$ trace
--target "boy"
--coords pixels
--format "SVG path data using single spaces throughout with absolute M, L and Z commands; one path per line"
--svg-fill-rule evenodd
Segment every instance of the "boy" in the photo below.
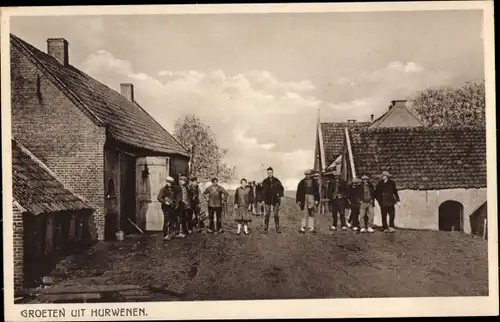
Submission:
M 301 233 L 305 233 L 308 226 L 311 232 L 315 234 L 314 221 L 314 214 L 320 200 L 319 189 L 317 181 L 313 179 L 311 170 L 307 170 L 305 173 L 305 177 L 299 183 L 297 189 L 296 198 L 296 202 L 300 209 L 300 210 L 304 212 L 303 217 L 301 220 L 301 227 L 299 231 Z
M 209 223 L 210 221 L 208 232 L 210 233 L 214 232 L 215 234 L 223 232 L 222 227 L 222 218 L 223 205 L 226 203 L 228 195 L 227 191 L 222 187 L 218 185 L 218 179 L 213 177 L 211 186 L 207 187 L 203 194 L 207 202 L 208 206 L 209 218 Z M 214 226 L 214 216 L 216 221 L 216 226 Z

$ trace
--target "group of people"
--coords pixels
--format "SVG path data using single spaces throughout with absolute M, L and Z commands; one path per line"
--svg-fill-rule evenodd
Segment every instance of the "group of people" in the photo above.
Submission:
M 157 198 L 160 203 L 164 216 L 163 232 L 165 240 L 169 240 L 174 237 L 183 238 L 194 232 L 199 232 L 206 228 L 207 233 L 219 234 L 223 232 L 222 223 L 223 214 L 227 211 L 227 201 L 229 194 L 218 182 L 217 177 L 211 180 L 212 184 L 201 194 L 197 178 L 193 177 L 188 180 L 186 176 L 180 176 L 177 182 L 173 177 L 167 177 L 166 184 L 160 191 Z M 279 222 L 279 209 L 284 192 L 284 188 L 279 179 L 275 178 L 273 168 L 267 168 L 268 177 L 259 183 L 251 182 L 250 185 L 246 179 L 241 179 L 240 186 L 236 189 L 234 197 L 235 219 L 237 223 L 237 234 L 241 234 L 242 230 L 244 234 L 249 234 L 248 225 L 252 220 L 252 214 L 257 215 L 264 213 L 265 232 L 268 232 L 270 218 L 273 213 L 277 233 L 281 233 Z M 209 225 L 205 227 L 204 221 L 206 217 L 201 214 L 201 201 L 202 197 L 207 201 Z
M 223 214 L 227 213 L 227 202 L 229 194 L 218 182 L 217 177 L 211 180 L 212 184 L 201 194 L 197 178 L 193 177 L 189 180 L 184 176 L 180 176 L 177 183 L 172 177 L 168 177 L 165 185 L 158 194 L 158 200 L 161 204 L 164 215 L 164 223 L 163 227 L 164 237 L 167 241 L 174 237 L 183 238 L 194 232 L 199 232 L 206 228 L 206 232 L 217 234 L 223 232 L 222 224 Z M 380 205 L 382 220 L 382 225 L 385 232 L 395 232 L 395 205 L 399 205 L 400 201 L 395 182 L 390 179 L 390 174 L 384 170 L 379 181 L 375 187 L 370 181 L 368 175 L 362 175 L 360 179 L 354 177 L 349 185 L 338 173 L 334 173 L 334 179 L 327 183 L 326 196 L 330 203 L 333 222 L 329 229 L 336 232 L 340 218 L 340 230 L 351 228 L 362 233 L 369 232 L 374 232 L 374 213 L 375 201 Z M 249 182 L 243 178 L 234 195 L 234 218 L 237 223 L 237 234 L 249 234 L 248 226 L 252 219 L 252 215 L 264 214 L 264 232 L 268 234 L 271 215 L 274 220 L 276 232 L 281 234 L 279 213 L 284 193 L 284 188 L 280 180 L 274 176 L 274 171 L 270 166 L 267 170 L 267 177 L 261 182 Z M 307 170 L 304 177 L 298 184 L 296 195 L 296 203 L 302 212 L 300 233 L 316 232 L 314 218 L 320 202 L 320 189 L 318 181 L 313 175 L 313 170 Z M 205 228 L 204 219 L 200 205 L 202 197 L 207 201 L 209 225 Z M 350 216 L 346 221 L 346 209 L 350 209 Z
M 395 232 L 395 206 L 400 204 L 400 198 L 394 181 L 390 179 L 390 175 L 387 171 L 383 171 L 381 175 L 381 179 L 375 187 L 370 181 L 369 176 L 365 174 L 358 178 L 353 178 L 350 184 L 341 178 L 340 173 L 334 173 L 334 179 L 328 183 L 326 191 L 326 197 L 330 203 L 333 221 L 330 230 L 335 231 L 337 230 L 339 218 L 340 216 L 340 230 L 347 230 L 349 227 L 356 231 L 373 233 L 375 229 L 373 227 L 375 200 L 380 205 L 382 224 L 384 232 L 390 233 Z M 305 178 L 300 181 L 297 188 L 296 201 L 303 213 L 299 232 L 304 233 L 309 229 L 310 232 L 315 232 L 314 221 L 314 216 L 320 201 L 320 189 L 317 181 L 312 177 L 313 171 L 308 169 L 305 173 Z M 350 217 L 346 220 L 346 209 L 350 209 Z M 389 223 L 387 220 L 389 216 Z

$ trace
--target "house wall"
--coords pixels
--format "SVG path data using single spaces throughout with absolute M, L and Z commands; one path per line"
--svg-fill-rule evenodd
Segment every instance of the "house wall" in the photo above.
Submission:
M 464 232 L 470 235 L 471 231 L 469 216 L 481 206 L 486 201 L 487 195 L 486 187 L 481 189 L 449 189 L 428 191 L 402 190 L 398 192 L 401 200 L 401 206 L 396 209 L 396 218 L 395 222 L 396 226 L 402 228 L 438 230 L 439 210 L 439 206 L 444 202 L 448 200 L 452 200 L 460 202 L 464 208 L 463 218 Z M 377 203 L 375 211 L 375 224 L 381 226 L 381 219 L 380 210 Z
M 22 288 L 24 281 L 24 236 L 23 215 L 23 211 L 15 201 L 13 204 L 13 246 L 14 268 L 13 266 L 14 274 L 14 288 Z
M 98 126 L 94 123 L 45 76 L 43 72 L 15 47 L 11 45 L 12 126 L 13 136 L 56 173 L 61 180 L 76 193 L 86 198 L 95 209 L 95 220 L 98 238 L 103 240 L 104 234 L 104 145 L 106 137 L 105 128 Z
M 188 160 L 189 159 L 178 156 L 171 156 L 169 160 L 170 167 L 169 165 L 170 176 L 177 180 L 179 174 L 185 175 L 189 175 L 189 165 Z
M 119 230 L 120 214 L 120 202 L 121 198 L 120 183 L 119 151 L 109 148 L 105 148 L 104 155 L 104 180 L 105 190 L 104 194 L 105 198 L 104 205 L 105 212 L 104 212 L 107 223 L 106 232 L 106 239 L 113 239 L 115 233 Z M 110 191 L 110 180 L 113 180 L 114 187 Z

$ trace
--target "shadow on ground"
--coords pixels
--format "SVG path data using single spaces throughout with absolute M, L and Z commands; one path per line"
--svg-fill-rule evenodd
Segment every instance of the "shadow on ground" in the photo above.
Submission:
M 202 234 L 192 235 L 185 239 L 164 242 L 159 234 L 130 236 L 122 242 L 98 243 L 88 253 L 71 257 L 62 262 L 51 275 L 55 280 L 55 286 L 48 289 L 71 285 L 106 285 L 109 292 L 103 292 L 95 301 L 243 300 L 248 299 L 282 299 L 378 297 L 469 296 L 488 295 L 487 262 L 487 242 L 456 232 L 441 232 L 401 230 L 394 234 L 357 234 L 352 231 L 332 233 L 328 231 L 330 216 L 321 216 L 318 220 L 319 232 L 314 235 L 298 235 L 300 217 L 292 199 L 286 198 L 282 213 L 283 234 L 277 235 L 272 224 L 269 235 L 263 233 L 263 217 L 253 217 L 251 236 L 238 236 L 234 233 L 235 223 L 230 213 L 225 219 L 225 233 L 217 236 Z M 48 297 L 46 301 L 57 301 Z

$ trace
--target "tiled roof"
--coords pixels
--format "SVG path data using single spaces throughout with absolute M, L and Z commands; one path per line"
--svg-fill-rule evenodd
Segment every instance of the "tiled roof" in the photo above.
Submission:
M 399 189 L 428 190 L 462 188 L 486 188 L 486 133 L 484 127 L 476 128 L 435 128 L 416 127 L 412 128 L 380 128 L 349 131 L 356 175 L 359 176 L 365 173 L 373 177 L 378 177 L 383 170 L 389 170 Z
M 60 81 L 67 91 L 75 95 L 82 105 L 99 119 L 109 126 L 109 134 L 116 140 L 137 147 L 157 152 L 177 154 L 187 156 L 187 152 L 183 146 L 145 111 L 135 102 L 131 101 L 117 92 L 70 65 L 65 66 L 52 57 L 15 36 L 11 35 L 11 44 L 35 58 L 38 63 L 42 65 L 45 70 Z
M 364 128 L 369 126 L 370 122 L 357 122 L 353 123 L 345 122 L 320 122 L 325 159 L 325 163 L 327 167 L 334 162 L 338 156 L 342 153 L 343 147 L 346 127 L 355 129 L 360 128 Z
M 93 209 L 87 201 L 71 192 L 45 165 L 18 142 L 12 140 L 12 168 L 13 190 L 13 198 L 25 209 L 31 213 L 37 215 L 42 213 L 64 211 L 71 211 L 89 209 Z

